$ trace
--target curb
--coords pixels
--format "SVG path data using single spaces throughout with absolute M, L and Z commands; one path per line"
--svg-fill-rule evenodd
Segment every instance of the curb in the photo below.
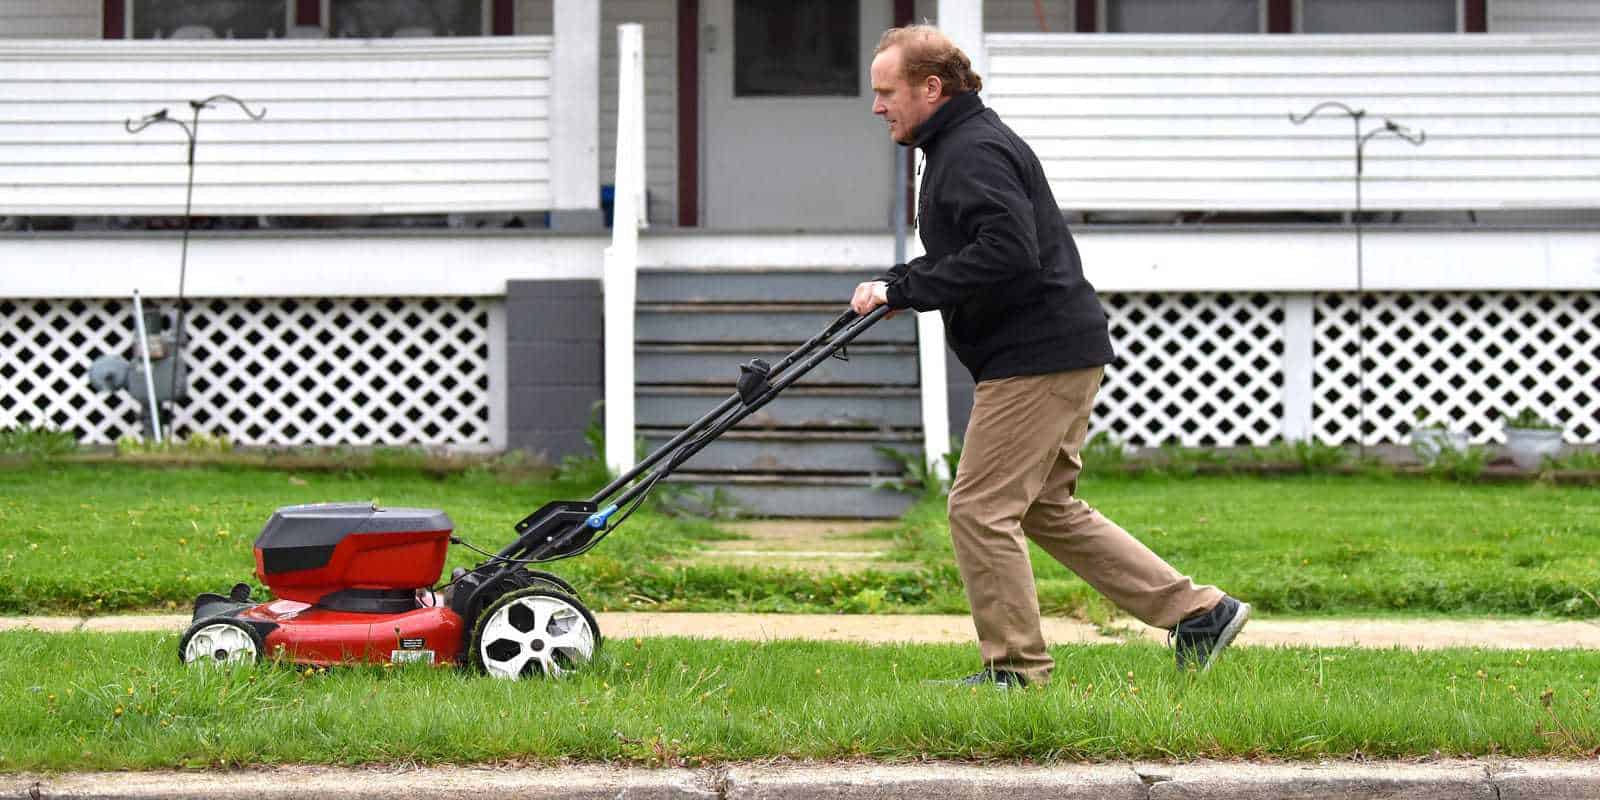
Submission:
M 1530 800 L 1592 800 L 1600 796 L 1600 760 L 1572 761 L 1497 760 L 1480 761 L 1272 764 L 1205 762 L 1178 764 L 1094 764 L 1041 767 L 935 763 L 907 765 L 731 765 L 697 770 L 626 768 L 585 765 L 561 768 L 430 768 L 411 770 L 289 767 L 222 772 L 77 773 L 52 776 L 16 775 L 0 777 L 0 792 L 9 797 L 126 800 L 187 800 L 191 798 L 265 798 L 272 800 L 436 797 L 487 800 L 549 796 L 570 800 L 610 798 L 672 798 L 766 800 L 827 796 L 832 800 L 880 800 L 937 796 L 949 800 L 1010 800 L 1022 796 L 1123 800 L 1175 800 L 1179 798 L 1346 798 Z

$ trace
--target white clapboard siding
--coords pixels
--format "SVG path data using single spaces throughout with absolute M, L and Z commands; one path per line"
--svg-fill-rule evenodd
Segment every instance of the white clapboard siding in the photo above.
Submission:
M 649 216 L 653 223 L 674 225 L 677 221 L 678 179 L 677 3 L 660 0 L 602 0 L 600 40 L 601 49 L 599 147 L 600 185 L 614 184 L 617 93 L 617 25 L 637 22 L 643 26 L 645 59 L 646 171 L 650 199 Z M 552 29 L 553 0 L 515 0 L 516 33 L 547 33 Z
M 1422 210 L 1600 207 L 1600 36 L 1319 36 L 1265 37 L 993 34 L 987 37 L 990 71 L 985 82 L 985 99 L 1038 153 L 1061 206 L 1079 210 L 1347 210 L 1354 204 L 1353 124 L 1346 115 L 1328 113 L 1297 127 L 1287 117 L 1332 99 L 1369 112 L 1362 130 L 1380 127 L 1385 116 L 1428 135 L 1420 148 L 1386 135 L 1372 139 L 1366 149 L 1363 201 L 1366 209 Z
M 671 225 L 677 222 L 678 178 L 677 3 L 658 0 L 605 0 L 601 6 L 600 151 L 600 184 L 614 184 L 615 170 L 617 109 L 617 25 L 638 22 L 643 28 L 646 142 L 646 180 L 649 193 L 649 217 L 652 222 Z
M 262 121 L 249 121 L 234 105 L 220 102 L 201 116 L 195 174 L 195 214 L 351 214 L 536 210 L 550 207 L 549 66 L 551 39 L 545 36 L 444 39 L 349 40 L 0 42 L 0 207 L 0 214 L 136 215 L 182 213 L 187 173 L 185 135 L 176 125 L 159 124 L 130 135 L 122 124 L 165 107 L 172 117 L 190 122 L 189 100 L 231 93 L 268 113 Z
M 1492 33 L 1561 33 L 1600 32 L 1600 3 L 1595 0 L 1488 0 L 1488 30 Z
M 101 36 L 101 0 L 0 0 L 0 39 L 95 39 Z

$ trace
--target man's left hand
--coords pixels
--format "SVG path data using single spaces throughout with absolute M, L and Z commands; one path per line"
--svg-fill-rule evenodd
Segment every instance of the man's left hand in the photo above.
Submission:
M 886 292 L 887 284 L 882 281 L 872 281 L 859 284 L 855 290 L 850 305 L 853 311 L 864 317 L 879 305 L 886 305 L 888 301 Z

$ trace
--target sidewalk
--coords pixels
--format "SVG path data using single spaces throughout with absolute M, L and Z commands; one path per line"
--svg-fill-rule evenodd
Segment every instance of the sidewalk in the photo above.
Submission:
M 1250 621 L 1236 642 L 1245 646 L 1296 645 L 1424 648 L 1471 647 L 1506 649 L 1600 648 L 1600 621 L 1501 620 L 1281 619 L 1260 616 Z M 951 615 L 860 615 L 612 612 L 595 615 L 603 635 L 611 639 L 666 636 L 706 637 L 741 640 L 801 639 L 861 642 L 971 643 L 976 640 L 970 617 Z M 188 614 L 87 617 L 0 617 L 0 631 L 26 628 L 54 632 L 182 631 L 191 621 Z M 1051 644 L 1116 644 L 1133 637 L 1164 642 L 1166 632 L 1123 619 L 1103 628 L 1074 620 L 1046 618 L 1043 633 Z
M 844 764 L 734 765 L 704 769 L 627 769 L 610 767 L 365 769 L 309 767 L 190 772 L 79 773 L 56 776 L 0 775 L 0 794 L 9 797 L 87 797 L 121 799 L 238 798 L 456 798 L 475 800 L 547 797 L 575 800 L 610 798 L 744 798 L 770 800 L 823 797 L 841 800 L 938 797 L 944 799 L 1038 797 L 1107 800 L 1161 800 L 1165 798 L 1471 798 L 1475 800 L 1592 800 L 1600 795 L 1600 761 L 1451 760 L 1428 763 L 1283 763 L 1095 764 L 1052 766 L 943 764 L 885 765 Z

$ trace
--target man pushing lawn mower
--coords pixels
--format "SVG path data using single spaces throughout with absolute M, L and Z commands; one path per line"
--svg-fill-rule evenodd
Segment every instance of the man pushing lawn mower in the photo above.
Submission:
M 1030 538 L 1114 603 L 1148 624 L 1171 630 L 1179 668 L 1206 670 L 1247 621 L 1251 608 L 1212 586 L 1199 586 L 1075 495 L 1089 418 L 1105 366 L 1114 359 L 1106 319 L 1035 153 L 978 98 L 981 82 L 963 51 L 932 26 L 916 25 L 884 32 L 872 63 L 873 113 L 885 119 L 892 140 L 922 149 L 925 160 L 916 226 L 927 253 L 856 287 L 850 306 L 863 316 L 879 306 L 941 311 L 950 346 L 976 381 L 974 402 L 948 504 L 952 541 L 979 638 L 984 670 L 955 683 L 1006 687 L 1048 683 L 1054 663 L 1045 646 L 1026 538 Z

